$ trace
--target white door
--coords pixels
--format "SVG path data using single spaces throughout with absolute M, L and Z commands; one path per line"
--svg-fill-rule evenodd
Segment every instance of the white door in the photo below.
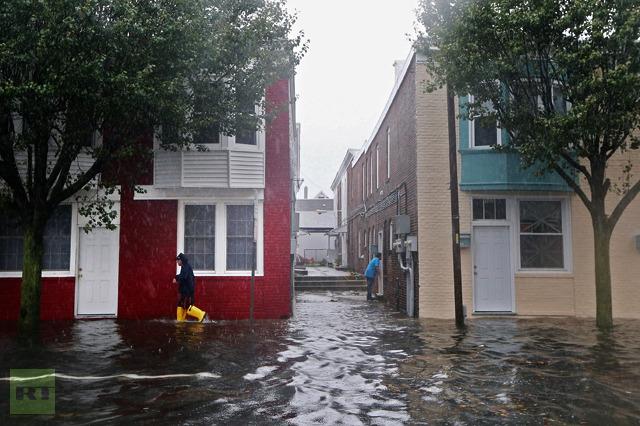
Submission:
M 498 226 L 474 227 L 474 280 L 475 310 L 479 312 L 513 312 L 512 285 L 510 258 L 509 228 Z
M 115 316 L 117 312 L 118 286 L 118 260 L 119 246 L 118 241 L 119 233 L 102 228 L 97 228 L 88 233 L 80 230 L 79 253 L 79 261 L 77 285 L 77 315 Z

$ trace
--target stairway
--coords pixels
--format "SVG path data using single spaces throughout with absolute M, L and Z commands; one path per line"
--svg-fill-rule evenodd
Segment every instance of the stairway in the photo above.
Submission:
M 366 291 L 366 281 L 362 279 L 356 279 L 350 276 L 305 276 L 295 275 L 295 289 L 298 291 L 337 291 L 360 290 Z

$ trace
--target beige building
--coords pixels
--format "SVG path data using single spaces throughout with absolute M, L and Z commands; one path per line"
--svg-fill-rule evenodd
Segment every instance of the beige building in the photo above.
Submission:
M 499 128 L 483 128 L 472 121 L 458 119 L 458 132 L 462 258 L 463 296 L 468 318 L 478 314 L 554 315 L 594 317 L 596 311 L 593 236 L 590 215 L 578 197 L 555 175 L 538 177 L 531 171 L 520 169 L 517 155 L 494 151 L 488 146 L 505 140 Z M 423 125 L 417 127 L 418 236 L 420 277 L 419 275 L 419 317 L 450 318 L 454 317 L 451 228 L 446 97 L 444 89 L 427 96 L 417 96 L 417 116 Z M 614 317 L 622 318 L 640 318 L 640 250 L 636 238 L 640 233 L 640 198 L 636 198 L 627 209 L 615 229 L 611 242 L 611 261 Z M 631 155 L 636 164 L 640 164 L 640 152 L 622 154 L 611 164 L 609 171 L 613 181 Z M 424 66 L 417 66 L 416 71 L 424 82 L 427 78 Z M 609 194 L 610 206 L 616 201 L 616 194 Z M 415 89 L 423 90 L 422 84 Z

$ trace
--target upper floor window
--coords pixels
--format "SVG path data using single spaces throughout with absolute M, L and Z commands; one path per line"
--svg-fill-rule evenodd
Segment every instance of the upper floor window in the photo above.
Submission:
M 220 144 L 220 129 L 218 123 L 213 123 L 204 127 L 197 132 L 194 138 L 194 142 L 197 144 Z
M 487 114 L 474 116 L 470 121 L 470 146 L 477 148 L 487 148 L 498 145 L 501 145 L 501 132 L 497 120 L 493 114 L 493 106 L 489 101 L 482 104 Z M 469 96 L 472 103 L 473 101 L 473 96 Z
M 379 172 L 379 146 L 376 146 L 376 152 L 375 150 L 376 158 L 375 164 L 376 178 L 376 189 L 379 188 L 380 184 L 379 179 L 380 170 Z
M 362 200 L 364 201 L 366 198 L 366 159 L 367 158 L 363 159 L 362 170 Z
M 386 147 L 386 176 L 388 180 L 390 177 L 391 166 L 390 155 L 390 148 L 391 132 L 390 128 L 391 127 L 387 128 Z
M 257 138 L 255 124 L 251 123 L 254 118 L 255 120 L 256 108 L 254 102 L 242 101 L 240 104 L 240 113 L 238 118 L 235 141 L 236 144 L 253 145 L 257 145 Z

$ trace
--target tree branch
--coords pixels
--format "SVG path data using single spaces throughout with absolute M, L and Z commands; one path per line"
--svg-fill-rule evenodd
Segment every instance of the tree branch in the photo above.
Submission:
M 608 220 L 609 229 L 613 230 L 622 215 L 624 211 L 633 200 L 640 192 L 640 180 L 635 183 L 623 197 L 619 202 L 613 211 Z
M 553 168 L 574 191 L 579 197 L 590 212 L 592 212 L 593 206 L 591 201 L 583 190 L 573 177 L 566 173 L 566 172 L 560 165 L 555 165 Z
M 588 181 L 591 181 L 591 177 L 592 177 L 587 168 L 574 159 L 571 155 L 563 151 L 560 154 L 562 158 L 566 161 L 573 167 L 579 171 L 584 174 Z

